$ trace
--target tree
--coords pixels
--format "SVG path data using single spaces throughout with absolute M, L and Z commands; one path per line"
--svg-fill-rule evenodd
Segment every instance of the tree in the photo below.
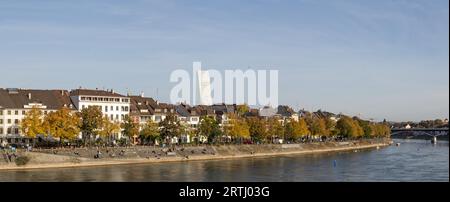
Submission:
M 285 127 L 284 132 L 284 136 L 285 138 L 291 140 L 295 140 L 296 138 L 294 137 L 298 135 L 294 133 L 296 133 L 295 128 L 293 121 L 291 121 L 286 123 L 285 122 L 284 129 Z
M 60 143 L 62 143 L 66 140 L 71 140 L 75 139 L 80 132 L 80 119 L 78 115 L 74 113 L 72 113 L 69 109 L 64 107 L 60 109 L 55 112 L 51 112 L 45 117 L 44 122 L 44 127 L 49 134 L 56 138 L 60 138 Z
M 151 120 L 148 120 L 144 125 L 141 131 L 140 130 L 140 135 L 141 139 L 145 140 L 149 140 L 155 142 L 160 136 L 160 131 L 158 125 L 158 124 Z
M 198 134 L 201 135 L 202 135 L 208 138 L 208 142 L 213 142 L 219 137 L 222 135 L 222 132 L 219 126 L 219 124 L 214 118 L 207 116 L 201 118 Z
M 389 137 L 390 135 L 390 131 L 391 131 L 388 125 L 383 123 L 378 123 L 371 125 L 371 127 L 373 132 L 373 136 L 382 137 Z
M 270 118 L 267 123 L 268 123 L 268 129 L 267 131 L 268 135 L 272 137 L 272 138 L 277 137 L 283 137 L 285 132 L 284 131 L 285 128 L 283 126 L 280 121 L 276 118 Z
M 312 135 L 317 136 L 328 136 L 330 133 L 327 129 L 325 120 L 321 118 L 316 118 L 312 119 L 312 122 L 310 126 L 310 130 Z
M 326 129 L 329 133 L 330 136 L 333 136 L 337 135 L 338 131 L 337 129 L 336 131 L 336 121 L 331 119 L 332 118 L 326 118 L 325 121 Z
M 267 138 L 267 131 L 266 124 L 264 120 L 256 117 L 251 117 L 247 119 L 248 127 L 249 125 L 249 131 L 251 138 L 257 141 L 261 141 L 265 142 L 265 141 Z
M 298 122 L 296 122 L 298 134 L 302 136 L 309 135 L 311 133 L 308 128 L 306 121 L 304 118 L 300 118 Z
M 24 118 L 21 122 L 20 128 L 21 128 L 23 134 L 30 138 L 36 138 L 36 136 L 40 134 L 45 135 L 45 130 L 43 124 L 43 115 L 42 111 L 38 108 L 34 107 L 26 113 Z
M 310 131 L 309 131 L 305 120 L 303 118 L 298 121 L 292 120 L 291 120 L 285 124 L 285 134 L 286 138 L 292 141 L 296 141 L 303 136 L 311 134 L 310 133 Z
M 138 137 L 139 131 L 139 124 L 134 121 L 130 116 L 126 116 L 122 124 L 121 123 L 121 127 L 123 130 L 123 135 L 127 137 L 127 139 L 129 139 L 133 138 L 133 142 L 136 137 Z
M 238 116 L 242 116 L 250 110 L 247 104 L 243 104 L 241 105 L 237 105 L 236 109 L 237 113 Z
M 89 141 L 89 145 L 90 145 L 92 138 L 96 136 L 101 129 L 102 127 L 103 122 L 103 118 L 102 113 L 100 108 L 96 106 L 89 106 L 89 107 L 82 109 L 80 114 L 81 120 L 81 126 L 80 128 L 83 134 L 83 138 L 86 145 L 86 139 L 90 140 Z
M 359 125 L 357 121 L 355 121 L 349 117 L 345 116 L 343 116 L 337 123 L 336 127 L 339 131 L 339 135 L 349 138 L 356 138 L 362 136 L 364 132 L 363 130 Z
M 249 128 L 245 120 L 244 119 L 234 115 L 229 114 L 229 123 L 227 127 L 227 134 L 236 139 L 250 138 L 250 135 Z
M 373 126 L 370 122 L 370 121 L 363 120 L 356 117 L 355 119 L 354 117 L 355 122 L 356 120 L 357 122 L 362 129 L 363 131 L 363 136 L 369 138 L 373 136 L 374 135 Z
M 160 133 L 162 138 L 167 141 L 168 140 L 173 137 L 175 137 L 181 135 L 183 131 L 183 129 L 179 121 L 175 115 L 173 114 L 168 114 L 165 119 L 159 123 L 159 125 L 161 129 L 161 133 Z
M 107 117 L 103 117 L 102 127 L 100 131 L 99 130 L 99 134 L 103 139 L 104 137 L 107 141 L 108 142 L 112 140 L 114 135 L 115 134 L 119 133 L 121 129 L 120 126 L 121 125 L 117 122 L 114 122 Z

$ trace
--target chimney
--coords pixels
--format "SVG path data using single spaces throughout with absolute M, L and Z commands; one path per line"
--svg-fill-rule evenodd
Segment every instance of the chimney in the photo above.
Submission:
M 28 93 L 28 99 L 31 100 L 31 93 Z
M 144 92 L 142 90 L 140 96 L 143 97 L 144 97 Z
M 59 91 L 61 92 L 61 96 L 64 96 L 64 90 Z

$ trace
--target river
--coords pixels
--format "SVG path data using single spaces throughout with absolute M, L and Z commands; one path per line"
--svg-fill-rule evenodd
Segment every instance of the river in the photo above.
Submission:
M 7 171 L 0 171 L 0 181 L 140 181 L 196 181 L 207 182 L 212 181 L 216 182 L 225 181 L 248 181 L 252 182 L 265 181 L 295 181 L 299 182 L 310 181 L 435 181 L 449 181 L 449 141 L 441 141 L 434 145 L 427 140 L 403 140 L 397 139 L 393 142 L 400 142 L 401 146 L 392 146 L 376 149 L 357 151 L 337 152 L 301 155 L 290 155 L 271 157 L 249 158 L 222 160 L 179 162 L 125 165 L 102 166 L 98 167 L 68 168 Z

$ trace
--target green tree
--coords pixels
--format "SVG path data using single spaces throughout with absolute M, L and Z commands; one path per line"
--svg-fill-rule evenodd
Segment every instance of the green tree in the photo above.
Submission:
M 357 121 L 355 121 L 349 117 L 345 116 L 342 116 L 337 123 L 336 127 L 339 131 L 339 135 L 349 138 L 356 138 L 362 136 L 364 132 L 362 128 L 359 125 Z
M 373 136 L 374 135 L 373 131 L 373 127 L 371 123 L 368 121 L 357 118 L 354 118 L 355 122 L 356 120 L 357 122 L 362 129 L 363 131 L 363 136 L 367 138 L 369 138 Z
M 155 142 L 160 136 L 160 132 L 158 124 L 151 120 L 148 120 L 144 125 L 142 128 L 142 130 L 140 132 L 140 136 L 142 140 L 149 140 Z
M 33 107 L 32 109 L 27 112 L 26 113 L 24 119 L 21 121 L 20 126 L 22 133 L 26 135 L 27 137 L 32 138 L 36 138 L 36 136 L 40 134 L 44 135 L 46 134 L 45 129 L 43 125 L 43 114 L 41 110 L 39 108 Z
M 181 135 L 183 131 L 181 124 L 177 118 L 174 114 L 168 114 L 165 119 L 159 123 L 161 133 L 160 131 L 160 133 L 163 140 L 167 141 L 171 138 L 173 137 L 177 137 Z
M 266 124 L 264 120 L 256 117 L 251 117 L 247 119 L 247 122 L 249 127 L 249 131 L 251 138 L 257 141 L 260 141 L 265 142 L 267 138 L 267 131 Z
M 204 136 L 208 138 L 208 142 L 215 142 L 217 139 L 218 136 L 219 138 L 222 134 L 219 124 L 214 118 L 207 116 L 205 116 L 201 118 L 201 119 L 199 127 L 198 134 Z
M 82 109 L 79 116 L 81 117 L 81 126 L 80 128 L 83 134 L 83 139 L 86 145 L 87 142 L 86 139 L 89 141 L 89 145 L 91 145 L 92 138 L 96 136 L 101 129 L 102 128 L 103 120 L 103 116 L 101 110 L 98 106 L 89 106 L 89 107 Z

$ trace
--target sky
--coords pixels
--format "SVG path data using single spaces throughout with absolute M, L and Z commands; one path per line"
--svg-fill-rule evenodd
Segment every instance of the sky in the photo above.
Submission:
M 53 0 L 30 1 L 0 0 L 0 88 L 63 89 L 90 88 L 113 89 L 124 94 L 130 91 L 133 95 L 142 92 L 149 96 L 168 103 L 170 90 L 176 84 L 169 81 L 170 73 L 177 68 L 191 71 L 193 61 L 201 61 L 205 69 L 279 69 L 279 103 L 290 105 L 295 109 L 322 110 L 359 116 L 376 120 L 386 120 L 398 121 L 449 118 L 449 0 L 345 0 L 340 1 L 322 0 L 177 0 L 140 0 L 130 1 L 114 0 L 110 1 L 86 0 L 75 1 Z

